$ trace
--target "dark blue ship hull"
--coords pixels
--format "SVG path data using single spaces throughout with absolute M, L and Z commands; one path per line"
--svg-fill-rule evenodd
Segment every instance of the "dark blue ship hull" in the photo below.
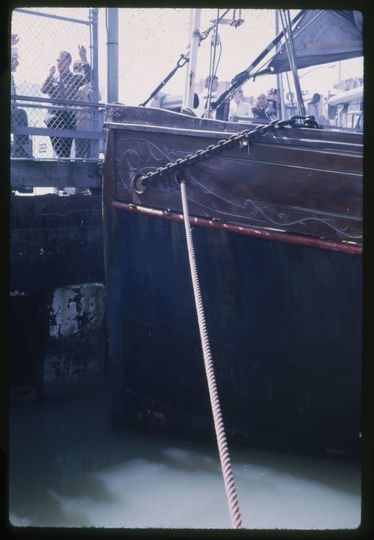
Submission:
M 357 250 L 329 249 L 328 245 L 276 240 L 276 236 L 258 237 L 221 228 L 193 225 L 193 236 L 209 335 L 223 415 L 228 441 L 343 455 L 359 455 L 361 431 L 362 258 Z M 104 209 L 109 353 L 113 398 L 113 421 L 114 425 L 191 438 L 215 438 L 190 276 L 183 222 L 158 212 L 143 214 L 132 205 L 116 201 L 115 186 L 122 174 L 116 169 L 120 159 L 113 154 L 106 164 Z
M 202 227 L 193 231 L 212 351 L 223 413 L 229 439 L 341 453 L 355 453 L 359 449 L 361 425 L 361 258 L 355 255 L 249 237 L 223 231 L 219 233 Z M 113 415 L 116 425 L 139 426 L 156 431 L 183 435 L 188 437 L 205 436 L 211 433 L 212 421 L 185 245 L 183 224 L 112 209 L 107 226 L 112 247 L 107 263 L 108 322 L 114 403 Z

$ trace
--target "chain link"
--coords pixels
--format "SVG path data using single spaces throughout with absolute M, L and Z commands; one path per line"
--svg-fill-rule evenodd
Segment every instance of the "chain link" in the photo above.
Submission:
M 132 180 L 132 186 L 136 193 L 143 194 L 152 182 L 157 178 L 179 171 L 180 169 L 194 164 L 226 150 L 234 148 L 236 146 L 242 147 L 248 145 L 250 140 L 254 138 L 258 135 L 262 136 L 269 132 L 285 127 L 296 127 L 319 128 L 318 124 L 313 116 L 305 116 L 297 115 L 285 120 L 274 120 L 268 124 L 258 126 L 252 130 L 245 130 L 237 134 L 233 134 L 227 139 L 221 139 L 215 144 L 210 145 L 206 148 L 197 150 L 194 154 L 189 154 L 182 158 L 177 159 L 175 162 L 170 162 L 163 166 L 151 171 L 144 175 L 136 175 Z

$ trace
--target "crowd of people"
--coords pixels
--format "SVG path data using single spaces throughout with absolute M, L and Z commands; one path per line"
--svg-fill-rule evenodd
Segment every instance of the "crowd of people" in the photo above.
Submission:
M 87 52 L 85 46 L 79 45 L 78 50 L 79 58 L 72 66 L 72 56 L 69 52 L 64 50 L 59 53 L 56 62 L 56 66 L 52 66 L 47 77 L 41 87 L 41 93 L 52 99 L 61 100 L 61 105 L 57 101 L 50 104 L 45 120 L 46 126 L 52 130 L 91 131 L 92 127 L 91 114 L 88 109 L 74 107 L 69 103 L 75 101 L 85 103 L 90 102 L 90 86 L 92 74 L 92 70 L 87 58 Z M 91 142 L 89 138 L 69 137 L 62 137 L 55 133 L 50 137 L 53 150 L 57 158 L 70 158 L 74 139 L 75 157 L 80 158 L 89 158 L 91 154 Z M 31 138 L 27 135 L 15 133 L 11 156 L 18 157 L 32 157 Z M 28 119 L 26 111 L 18 106 L 17 100 L 13 97 L 11 107 L 11 120 L 12 128 L 28 127 Z M 14 33 L 11 37 L 11 92 L 12 96 L 17 94 L 14 74 L 19 64 L 18 50 L 16 46 L 19 41 L 19 36 Z
M 278 118 L 279 108 L 278 102 L 277 89 L 271 88 L 267 95 L 261 93 L 255 97 L 252 106 L 245 97 L 243 91 L 240 87 L 231 98 L 229 109 L 229 119 L 249 118 L 256 119 L 263 121 L 270 121 Z M 202 85 L 201 81 L 196 84 L 196 91 L 194 97 L 194 103 L 192 113 L 199 117 L 214 117 L 208 110 L 210 105 L 214 104 L 220 94 L 226 88 L 219 88 L 220 84 L 217 75 L 206 77 Z M 218 110 L 224 106 L 223 104 L 216 109 L 215 118 L 222 118 Z M 162 106 L 160 102 L 155 101 L 153 106 Z M 180 111 L 181 107 L 177 109 Z
M 87 52 L 84 46 L 78 45 L 79 59 L 73 63 L 71 52 L 63 50 L 58 55 L 55 66 L 51 66 L 47 77 L 41 86 L 41 93 L 54 100 L 62 100 L 50 103 L 45 122 L 46 126 L 54 132 L 49 136 L 55 156 L 59 158 L 71 158 L 74 140 L 75 158 L 91 158 L 91 140 L 88 138 L 59 136 L 58 129 L 82 132 L 89 132 L 92 128 L 92 114 L 88 108 L 79 108 L 74 102 L 86 103 L 90 101 L 92 70 L 87 58 Z M 281 117 L 277 88 L 270 88 L 266 94 L 262 92 L 252 98 L 246 98 L 242 88 L 238 88 L 229 104 L 228 118 L 232 121 L 243 121 L 248 118 L 263 123 L 270 122 Z M 227 118 L 227 109 L 224 113 L 225 103 L 218 107 L 213 115 L 208 109 L 225 89 L 224 83 L 219 83 L 218 76 L 214 75 L 201 80 L 196 86 L 191 114 L 201 117 Z M 17 93 L 14 75 L 19 64 L 19 58 L 17 46 L 19 39 L 18 35 L 12 33 L 11 40 L 11 92 L 12 96 L 11 115 L 12 131 L 16 128 L 28 128 L 28 118 L 25 110 L 19 106 L 15 97 Z M 32 143 L 30 135 L 15 131 L 12 148 L 12 157 L 32 157 Z M 311 99 L 306 102 L 306 114 L 314 116 L 321 126 L 329 125 L 329 119 L 321 113 L 321 95 L 315 92 Z M 290 104 L 286 105 L 286 118 L 296 113 L 296 102 L 290 97 Z M 167 98 L 166 94 L 159 94 L 150 106 L 163 107 L 162 99 Z M 176 104 L 174 110 L 181 111 L 181 105 Z
M 263 122 L 270 122 L 280 118 L 280 106 L 277 89 L 272 88 L 266 93 L 261 93 L 254 97 L 252 106 L 249 102 L 250 100 L 245 98 L 242 89 L 238 89 L 231 100 L 230 107 L 230 119 L 235 121 L 246 117 Z M 310 99 L 305 100 L 306 115 L 313 115 L 320 126 L 326 126 L 330 125 L 329 118 L 322 113 L 323 108 L 322 97 L 319 93 L 314 93 Z M 287 118 L 297 114 L 297 110 L 296 101 L 292 93 L 285 105 L 285 117 Z
M 284 103 L 281 110 L 280 99 L 277 88 L 270 88 L 266 93 L 262 92 L 254 96 L 246 97 L 242 88 L 237 89 L 228 103 L 224 101 L 217 108 L 215 105 L 216 99 L 230 87 L 230 82 L 220 82 L 217 76 L 213 75 L 196 82 L 192 108 L 182 108 L 183 96 L 173 96 L 160 92 L 151 103 L 152 107 L 162 108 L 199 117 L 212 118 L 237 122 L 254 121 L 261 123 L 268 123 L 278 119 L 286 119 L 299 114 L 297 101 L 295 95 L 289 91 L 285 96 Z M 329 105 L 327 97 L 315 92 L 309 96 L 306 92 L 303 96 L 306 115 L 313 115 L 320 127 L 338 126 L 337 108 Z M 362 114 L 359 120 L 354 127 L 362 130 Z M 348 103 L 344 109 L 348 108 Z
M 71 72 L 72 56 L 68 51 L 61 51 L 56 61 L 58 67 L 52 66 L 48 75 L 41 88 L 41 92 L 48 95 L 51 99 L 58 99 L 66 101 L 75 101 L 88 102 L 90 98 L 89 93 L 89 87 L 91 79 L 91 67 L 87 60 L 87 54 L 84 46 L 78 46 L 80 60 L 74 63 L 73 68 Z M 82 130 L 89 128 L 90 120 L 90 116 L 89 112 L 83 111 L 76 112 L 70 108 L 61 108 L 51 107 L 48 112 L 46 119 L 46 124 L 48 128 L 53 129 Z M 57 157 L 70 157 L 73 139 L 64 137 L 55 136 L 51 136 L 51 141 L 53 149 Z M 75 156 L 81 158 L 86 158 L 90 157 L 90 140 L 77 138 L 75 141 Z
M 239 88 L 232 97 L 229 108 L 229 119 L 233 120 L 249 118 L 256 119 L 262 121 L 271 121 L 279 117 L 279 107 L 277 89 L 272 88 L 268 91 L 267 95 L 263 93 L 258 94 L 253 100 L 252 105 L 244 95 L 243 89 Z M 193 111 L 195 115 L 200 117 L 207 116 L 208 100 L 208 94 L 210 90 L 210 103 L 214 103 L 220 93 L 217 92 L 219 85 L 218 77 L 215 75 L 205 79 L 204 90 L 198 97 L 198 102 Z
M 259 120 L 262 122 L 269 122 L 278 118 L 279 116 L 279 107 L 277 89 L 271 88 L 266 95 L 265 93 L 260 93 L 254 97 L 252 106 L 247 99 L 245 99 L 243 90 L 240 87 L 235 93 L 230 104 L 230 118 L 234 120 L 247 117 L 255 120 Z

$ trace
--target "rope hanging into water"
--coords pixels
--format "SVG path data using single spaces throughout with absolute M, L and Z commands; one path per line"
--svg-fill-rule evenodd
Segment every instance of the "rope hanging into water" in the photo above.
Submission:
M 215 377 L 212 355 L 211 354 L 200 288 L 191 229 L 190 222 L 185 181 L 181 179 L 180 185 L 185 229 L 189 262 L 197 315 L 205 368 L 213 417 L 220 460 L 230 515 L 233 528 L 237 529 L 241 528 L 241 518 L 239 506 L 227 443 Z

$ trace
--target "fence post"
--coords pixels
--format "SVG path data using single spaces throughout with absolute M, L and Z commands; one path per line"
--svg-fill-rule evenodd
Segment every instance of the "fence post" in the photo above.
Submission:
M 92 94 L 92 101 L 96 104 L 99 100 L 99 92 L 98 69 L 98 8 L 90 8 L 89 15 L 91 26 L 91 45 L 90 43 L 92 58 L 92 79 L 91 84 Z M 99 155 L 99 142 L 96 138 L 91 141 L 91 157 L 97 158 Z M 99 113 L 96 107 L 93 111 L 93 130 L 97 131 L 101 128 L 99 120 Z
M 110 103 L 118 102 L 118 8 L 106 8 L 107 22 L 107 102 Z

